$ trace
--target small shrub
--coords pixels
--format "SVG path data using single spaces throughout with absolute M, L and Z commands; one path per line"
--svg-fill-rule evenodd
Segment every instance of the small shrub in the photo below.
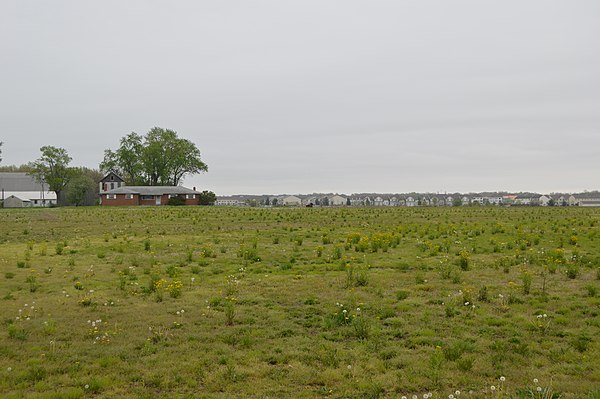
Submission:
M 573 265 L 569 265 L 569 266 L 566 271 L 566 274 L 569 279 L 576 279 L 579 274 L 579 270 L 577 266 Z
M 361 317 L 356 317 L 352 319 L 352 324 L 354 331 L 356 337 L 361 340 L 365 340 L 369 338 L 371 329 L 371 325 L 369 320 L 367 318 L 360 316 Z
M 408 298 L 410 293 L 406 290 L 400 290 L 396 292 L 396 299 L 400 301 L 400 300 L 404 300 Z
M 232 300 L 227 300 L 227 301 L 224 308 L 225 318 L 225 324 L 229 326 L 233 325 L 234 324 L 235 314 L 235 308 L 234 304 Z
M 185 199 L 179 196 L 175 196 L 168 199 L 167 205 L 172 206 L 180 206 L 185 205 Z
M 20 341 L 24 341 L 28 338 L 29 334 L 29 332 L 24 329 L 25 328 L 19 327 L 13 323 L 12 323 L 8 325 L 8 334 L 11 339 L 19 340 Z
M 32 293 L 37 291 L 39 287 L 39 284 L 37 283 L 37 279 L 35 276 L 31 275 L 26 278 L 26 283 L 30 284 L 29 285 L 29 291 L 32 292 Z
M 470 264 L 470 260 L 471 254 L 466 250 L 464 249 L 459 252 L 458 257 L 459 255 L 458 264 L 461 269 L 465 271 L 469 269 Z
M 530 273 L 526 272 L 524 272 L 521 277 L 522 283 L 523 283 L 522 287 L 522 291 L 524 295 L 528 295 L 530 293 L 532 281 L 532 277 Z
M 488 288 L 487 286 L 483 286 L 479 289 L 478 294 L 478 300 L 484 302 L 489 302 Z
M 64 244 L 61 242 L 60 242 L 56 244 L 55 249 L 56 255 L 62 255 L 63 253 L 64 248 Z

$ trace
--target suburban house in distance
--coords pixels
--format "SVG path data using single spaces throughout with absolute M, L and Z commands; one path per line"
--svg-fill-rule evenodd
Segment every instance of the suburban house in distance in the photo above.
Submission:
M 100 202 L 102 206 L 121 206 L 158 205 L 168 205 L 170 198 L 179 197 L 184 205 L 199 205 L 200 196 L 200 192 L 180 186 L 127 186 L 124 180 L 114 172 L 109 172 L 99 183 Z
M 55 192 L 47 190 L 47 185 L 39 183 L 31 176 L 26 173 L 0 173 L 0 198 L 5 208 L 38 207 L 42 207 L 53 206 L 57 204 L 57 197 Z

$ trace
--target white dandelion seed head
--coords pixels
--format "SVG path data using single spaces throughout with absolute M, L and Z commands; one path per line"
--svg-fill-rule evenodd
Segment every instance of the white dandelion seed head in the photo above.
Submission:
M 495 391 L 496 387 L 492 385 L 490 388 L 491 391 Z
M 536 385 L 538 382 L 539 382 L 537 378 L 534 378 L 533 381 Z
M 543 391 L 542 390 L 542 387 L 539 386 L 535 389 L 539 392 Z
M 500 381 L 504 382 L 506 379 L 504 376 L 502 376 L 498 379 L 500 379 Z

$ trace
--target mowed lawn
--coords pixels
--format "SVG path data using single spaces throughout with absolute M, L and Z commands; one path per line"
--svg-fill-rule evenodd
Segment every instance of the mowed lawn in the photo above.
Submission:
M 282 209 L 195 207 L 91 208 L 0 210 L 0 398 L 356 398 L 447 397 L 600 398 L 600 208 L 393 208 Z

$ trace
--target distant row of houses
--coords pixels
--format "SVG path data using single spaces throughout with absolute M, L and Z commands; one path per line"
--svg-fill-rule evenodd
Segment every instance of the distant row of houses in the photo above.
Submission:
M 445 194 L 382 195 L 353 195 L 347 196 L 335 194 L 331 195 L 286 195 L 270 197 L 266 196 L 239 196 L 217 197 L 216 205 L 227 206 L 362 206 L 384 207 L 455 206 L 491 205 L 500 206 L 600 206 L 600 192 L 588 192 L 577 194 L 563 194 L 541 195 L 537 194 L 517 195 L 489 195 L 471 194 L 467 195 L 455 194 L 451 195 Z
M 543 195 L 531 193 L 523 194 L 490 193 L 470 194 L 423 194 L 419 193 L 403 194 L 355 194 L 350 196 L 335 194 L 287 195 L 271 196 L 240 196 L 218 197 L 215 204 L 221 206 L 329 206 L 340 207 L 344 206 L 403 207 L 432 206 L 461 206 L 484 205 L 507 206 L 600 206 L 600 192 L 594 191 L 575 194 L 559 194 Z M 100 205 L 107 206 L 168 205 L 175 198 L 182 205 L 199 205 L 200 193 L 195 188 L 191 189 L 179 186 L 128 186 L 122 178 L 110 171 L 98 184 L 97 190 Z M 57 205 L 57 197 L 55 192 L 49 191 L 46 185 L 38 182 L 27 173 L 0 173 L 0 199 L 5 207 L 39 207 Z

